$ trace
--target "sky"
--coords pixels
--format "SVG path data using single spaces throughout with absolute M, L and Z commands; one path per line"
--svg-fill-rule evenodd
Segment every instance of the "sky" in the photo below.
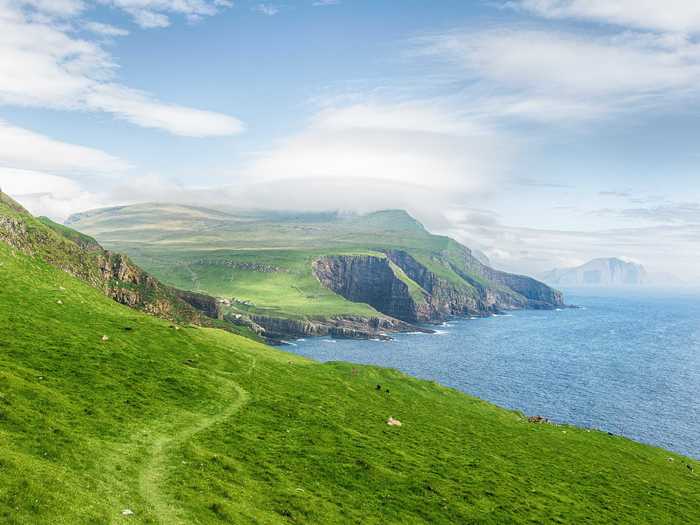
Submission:
M 625 256 L 643 262 L 651 272 L 669 272 L 689 282 L 700 282 L 700 150 L 696 147 L 700 121 L 700 4 L 694 0 L 297 0 L 261 2 L 245 0 L 0 0 L 0 187 L 34 212 L 61 220 L 78 211 L 137 202 L 162 201 L 249 208 L 359 211 L 404 207 L 435 232 L 444 233 L 486 253 L 497 268 L 537 275 L 551 268 L 577 265 L 595 257 Z

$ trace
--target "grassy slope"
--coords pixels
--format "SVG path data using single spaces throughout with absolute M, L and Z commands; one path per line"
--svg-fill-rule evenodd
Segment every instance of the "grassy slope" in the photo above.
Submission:
M 150 204 L 121 208 L 116 211 L 93 212 L 72 226 L 94 235 L 106 246 L 129 254 L 140 265 L 163 281 L 174 286 L 253 303 L 255 312 L 287 317 L 322 317 L 348 315 L 374 316 L 378 313 L 368 305 L 352 303 L 324 288 L 311 273 L 311 261 L 319 255 L 376 253 L 386 249 L 404 249 L 439 277 L 470 293 L 477 294 L 472 286 L 447 265 L 435 259 L 435 254 L 446 252 L 454 240 L 430 234 L 418 222 L 403 211 L 390 210 L 352 218 L 344 218 L 329 214 L 277 214 L 259 213 L 227 215 L 217 211 L 205 216 L 206 210 L 181 206 Z M 286 270 L 278 273 L 264 273 L 223 266 L 215 267 L 200 264 L 200 260 L 213 258 L 230 261 L 267 263 Z M 425 298 L 420 286 L 400 271 L 397 276 L 408 285 L 411 295 L 421 303 Z
M 311 272 L 311 261 L 323 252 L 307 251 L 264 250 L 240 253 L 225 251 L 209 252 L 205 251 L 165 252 L 154 258 L 136 257 L 149 267 L 150 271 L 169 284 L 184 289 L 199 291 L 220 297 L 233 298 L 251 303 L 250 307 L 236 306 L 241 310 L 252 313 L 299 318 L 305 317 L 354 315 L 372 317 L 381 315 L 369 305 L 350 302 L 321 285 Z M 280 268 L 281 271 L 269 273 L 230 267 L 224 264 L 229 261 L 240 263 L 264 263 Z M 203 259 L 211 263 L 202 264 Z
M 389 264 L 392 271 L 397 278 L 406 284 L 410 295 L 417 304 L 425 303 L 427 293 L 416 282 L 409 278 L 401 268 L 392 262 L 390 260 Z
M 92 250 L 100 250 L 99 243 L 93 238 L 63 225 L 57 223 L 48 218 L 48 217 L 36 217 L 37 221 L 52 229 L 58 234 L 68 239 L 89 251 Z
M 0 192 L 0 221 L 15 221 L 13 226 L 4 226 L 0 233 L 0 243 L 4 236 L 9 236 L 15 246 L 21 246 L 23 252 L 39 256 L 51 264 L 77 276 L 108 294 L 124 290 L 136 291 L 140 297 L 136 307 L 175 321 L 225 329 L 229 331 L 262 342 L 261 337 L 245 326 L 237 326 L 227 322 L 207 317 L 177 296 L 177 292 L 160 283 L 146 279 L 139 269 L 128 263 L 128 270 L 140 274 L 140 284 L 115 278 L 106 281 L 102 274 L 102 267 L 124 262 L 124 257 L 118 254 L 110 254 L 105 252 L 95 239 L 62 225 L 56 223 L 45 217 L 34 217 L 17 203 L 6 195 Z
M 700 523 L 700 479 L 680 456 L 598 432 L 527 423 L 519 415 L 426 381 L 413 380 L 395 371 L 337 363 L 317 364 L 218 330 L 186 327 L 177 330 L 165 321 L 125 308 L 66 274 L 0 244 L 0 522 L 9 524 L 196 523 L 459 523 L 478 522 Z M 405 423 L 401 428 L 388 427 L 384 422 L 390 414 Z M 127 519 L 120 514 L 127 507 L 136 513 Z

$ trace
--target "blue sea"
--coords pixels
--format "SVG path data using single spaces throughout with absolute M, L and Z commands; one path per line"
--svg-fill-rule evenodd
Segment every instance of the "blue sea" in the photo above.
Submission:
M 528 415 L 542 415 L 554 421 L 604 430 L 700 459 L 700 293 L 616 290 L 572 290 L 565 294 L 567 302 L 582 308 L 553 311 L 518 311 L 502 316 L 473 319 L 456 319 L 436 327 L 437 334 L 400 334 L 391 342 L 311 338 L 294 342 L 285 349 L 321 361 L 348 361 L 396 368 L 414 376 L 437 381 L 507 408 L 518 410 Z

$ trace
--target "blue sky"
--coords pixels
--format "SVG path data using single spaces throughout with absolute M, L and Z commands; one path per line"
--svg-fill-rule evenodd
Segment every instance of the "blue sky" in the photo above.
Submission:
M 699 281 L 697 242 L 700 238 L 700 154 L 695 145 L 699 130 L 700 72 L 700 5 L 691 0 L 557 0 L 421 1 L 301 0 L 282 2 L 199 0 L 0 0 L 0 185 L 35 212 L 61 219 L 74 212 L 106 205 L 152 200 L 275 208 L 368 210 L 404 206 L 431 227 L 484 250 L 498 267 L 532 273 L 601 256 L 626 256 L 641 260 L 653 270 L 672 272 Z

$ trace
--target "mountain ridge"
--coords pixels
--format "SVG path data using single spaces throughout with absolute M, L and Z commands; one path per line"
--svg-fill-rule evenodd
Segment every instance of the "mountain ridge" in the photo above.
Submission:
M 72 227 L 96 237 L 102 243 L 131 255 L 142 266 L 173 286 L 207 293 L 228 302 L 229 315 L 250 315 L 258 324 L 279 330 L 288 321 L 290 335 L 316 335 L 329 333 L 333 325 L 339 326 L 365 318 L 365 335 L 372 337 L 379 335 L 377 320 L 386 325 L 387 316 L 407 323 L 440 322 L 452 316 L 482 316 L 518 308 L 555 308 L 565 306 L 561 293 L 529 277 L 500 272 L 484 264 L 466 247 L 448 237 L 432 234 L 418 221 L 404 210 L 383 210 L 362 215 L 355 214 L 252 211 L 227 211 L 225 216 L 182 205 L 152 203 L 85 212 L 70 219 Z M 385 290 L 387 300 L 380 299 L 374 288 Z M 301 325 L 307 332 L 298 333 Z
M 217 326 L 238 333 L 244 333 L 255 338 L 254 332 L 223 321 L 216 300 L 203 294 L 180 290 L 163 284 L 136 265 L 125 255 L 104 249 L 94 238 L 59 224 L 46 217 L 34 217 L 18 203 L 0 191 L 0 240 L 27 255 L 41 257 L 49 263 L 92 286 L 117 302 L 162 318 L 179 323 L 190 323 L 203 326 Z

